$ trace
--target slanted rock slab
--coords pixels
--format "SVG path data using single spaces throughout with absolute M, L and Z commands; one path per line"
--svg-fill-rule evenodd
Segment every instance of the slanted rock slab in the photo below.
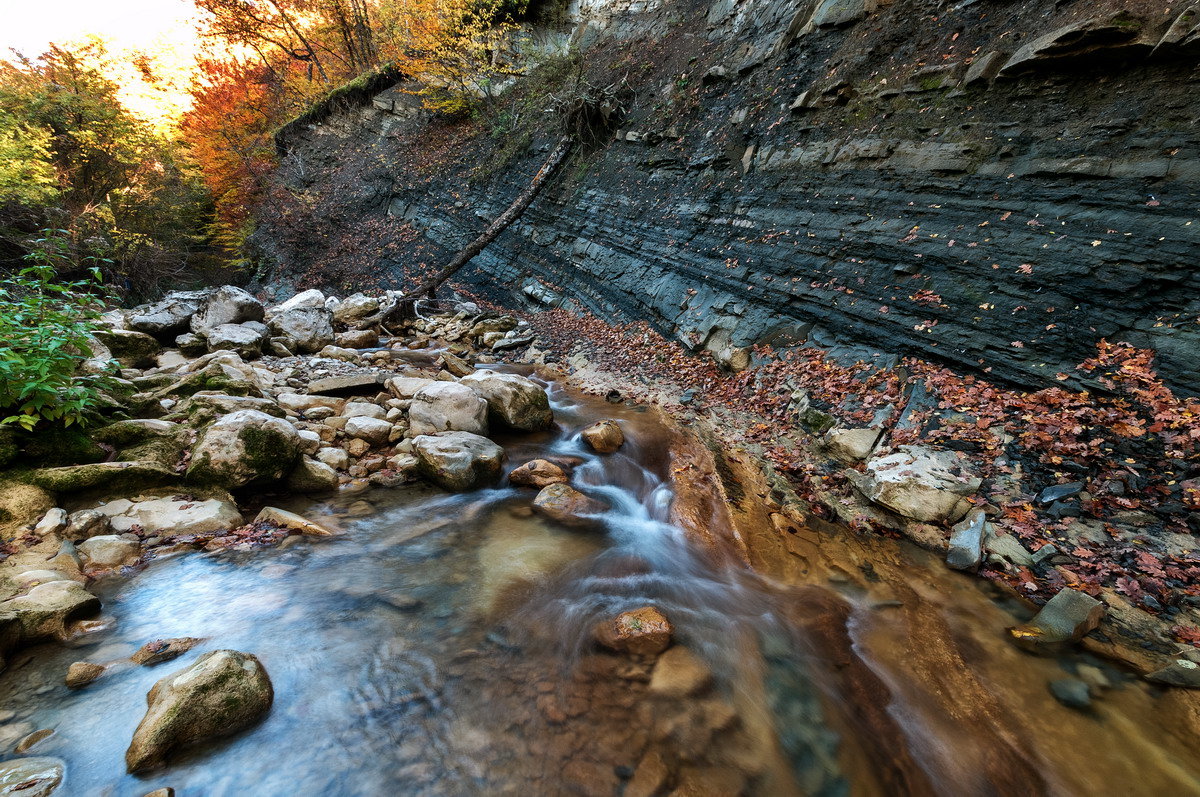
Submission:
M 253 655 L 230 650 L 218 650 L 204 655 L 191 665 L 157 681 L 147 696 L 148 711 L 136 729 L 125 757 L 128 771 L 132 773 L 148 770 L 163 763 L 171 750 L 200 741 L 233 734 L 253 724 L 268 711 L 273 701 L 272 684 L 260 661 Z
M 29 757 L 14 759 L 0 763 L 0 795 L 7 797 L 49 797 L 63 780 L 64 765 L 61 760 L 49 757 Z
M 1025 648 L 1035 649 L 1078 641 L 1098 626 L 1105 613 L 1105 605 L 1089 595 L 1069 588 L 1063 588 L 1043 606 L 1036 616 L 1029 623 L 1009 630 L 1014 639 Z
M 708 666 L 686 647 L 678 645 L 669 649 L 659 657 L 652 672 L 649 687 L 650 693 L 658 697 L 673 698 L 681 698 L 695 695 L 705 690 L 712 683 L 712 673 Z
M 304 534 L 315 536 L 330 536 L 334 533 L 317 523 L 297 514 L 276 507 L 266 506 L 256 515 L 254 523 L 265 522 L 284 528 L 289 528 Z
M 869 459 L 865 473 L 855 483 L 868 499 L 904 517 L 923 522 L 958 521 L 971 508 L 966 498 L 978 492 L 981 480 L 964 469 L 961 459 L 950 451 L 941 451 L 918 446 L 901 446 L 896 452 Z

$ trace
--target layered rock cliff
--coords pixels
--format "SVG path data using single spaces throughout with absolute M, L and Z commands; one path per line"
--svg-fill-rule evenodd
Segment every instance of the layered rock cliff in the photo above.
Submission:
M 848 358 L 924 357 L 1023 386 L 1055 385 L 1106 338 L 1156 349 L 1161 376 L 1183 392 L 1200 393 L 1200 71 L 1200 5 L 1166 0 L 822 0 L 818 2 L 653 0 L 572 6 L 573 29 L 541 40 L 559 46 L 568 34 L 593 82 L 625 81 L 636 97 L 619 129 L 604 146 L 583 149 L 526 214 L 459 275 L 461 288 L 512 304 L 575 306 L 613 320 L 645 319 L 665 334 L 724 355 L 754 343 L 816 343 Z M 403 85 L 381 91 L 370 105 L 340 110 L 316 124 L 293 125 L 282 134 L 278 185 L 264 203 L 256 242 L 274 283 L 347 289 L 371 284 L 402 288 L 406 278 L 443 262 L 495 218 L 527 183 L 556 136 L 535 102 L 537 89 L 517 85 L 496 120 L 454 124 L 426 117 Z M 527 80 L 554 85 L 546 69 Z

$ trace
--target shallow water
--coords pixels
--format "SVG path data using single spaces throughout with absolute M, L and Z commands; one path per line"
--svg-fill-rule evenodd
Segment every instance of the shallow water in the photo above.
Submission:
M 345 494 L 326 501 L 277 500 L 341 531 L 335 538 L 291 538 L 281 548 L 221 554 L 190 553 L 151 563 L 145 571 L 97 587 L 112 628 L 88 635 L 69 648 L 49 646 L 19 654 L 0 678 L 5 746 L 38 727 L 56 730 L 28 754 L 58 756 L 68 764 L 62 794 L 136 796 L 169 785 L 180 795 L 618 794 L 648 750 L 661 754 L 672 770 L 672 783 L 714 794 L 1089 793 L 1086 758 L 1079 749 L 1045 752 L 1032 723 L 1015 722 L 992 703 L 1017 699 L 1022 719 L 1044 711 L 1070 746 L 1089 737 L 1111 746 L 1131 727 L 1144 735 L 1137 745 L 1105 751 L 1126 795 L 1164 786 L 1185 794 L 1196 786 L 1196 761 L 1163 730 L 1148 727 L 1155 697 L 1142 688 L 1111 702 L 1113 717 L 1080 718 L 1052 702 L 1043 679 L 1063 663 L 1024 657 L 1001 644 L 978 662 L 949 662 L 935 674 L 911 618 L 886 614 L 865 591 L 784 588 L 698 549 L 669 520 L 672 494 L 665 437 L 652 414 L 576 396 L 550 384 L 558 431 L 503 439 L 512 467 L 541 454 L 580 458 L 572 483 L 612 507 L 591 531 L 561 529 L 529 513 L 533 491 L 502 487 L 453 496 L 418 485 Z M 124 774 L 123 755 L 155 680 L 220 647 L 255 653 L 275 684 L 276 702 L 264 722 L 240 734 L 176 754 L 165 769 L 139 777 Z M 676 625 L 677 640 L 700 655 L 716 675 L 714 688 L 696 697 L 666 700 L 647 694 L 650 664 L 595 651 L 590 632 L 599 619 L 646 604 L 658 605 Z M 904 603 L 929 609 L 950 628 L 969 618 L 987 631 L 1005 612 L 962 579 L 942 584 L 925 575 Z M 120 661 L 152 638 L 202 636 L 206 641 L 179 659 L 153 667 L 118 667 L 84 690 L 70 692 L 61 681 L 71 661 Z M 603 416 L 620 418 L 628 441 L 618 454 L 597 457 L 578 441 L 578 429 Z M 958 667 L 977 672 L 989 684 L 956 716 L 937 680 Z M 1154 777 L 1139 779 L 1124 761 L 1152 768 Z

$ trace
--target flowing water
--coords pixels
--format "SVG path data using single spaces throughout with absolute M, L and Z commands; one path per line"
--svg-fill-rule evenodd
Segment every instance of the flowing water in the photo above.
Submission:
M 533 492 L 504 486 L 453 496 L 420 485 L 348 492 L 322 502 L 294 499 L 284 504 L 340 531 L 332 538 L 290 538 L 278 548 L 246 552 L 188 553 L 153 562 L 142 573 L 97 585 L 111 627 L 78 639 L 71 647 L 48 646 L 18 654 L 0 679 L 5 745 L 40 727 L 56 731 L 28 754 L 60 756 L 67 764 L 63 794 L 138 796 L 162 785 L 181 795 L 330 795 L 621 794 L 641 762 L 660 756 L 670 774 L 662 786 L 688 794 L 1096 794 L 1096 786 L 1120 784 L 1114 794 L 1197 793 L 1197 763 L 1187 734 L 1150 721 L 1164 698 L 1111 672 L 1114 695 L 1087 716 L 1056 705 L 1044 685 L 1082 662 L 1035 659 L 999 643 L 982 650 L 1010 614 L 963 577 L 944 574 L 908 579 L 898 601 L 825 574 L 812 586 L 764 578 L 698 547 L 670 518 L 673 464 L 655 415 L 570 394 L 551 382 L 556 432 L 502 439 L 512 467 L 538 455 L 573 458 L 573 485 L 611 507 L 590 531 L 560 528 L 530 513 Z M 274 683 L 276 702 L 264 721 L 241 734 L 177 753 L 165 769 L 138 777 L 124 774 L 123 755 L 154 682 L 211 649 L 251 651 L 262 660 Z M 690 696 L 665 698 L 648 692 L 652 662 L 596 650 L 591 631 L 599 620 L 649 603 L 661 608 L 676 627 L 676 642 L 695 652 L 713 672 L 713 686 Z M 149 639 L 198 636 L 206 641 L 179 660 L 148 668 L 120 665 L 83 690 L 67 691 L 62 678 L 72 661 L 120 662 Z M 578 430 L 599 417 L 619 417 L 628 442 L 616 455 L 598 456 L 579 443 Z M 893 546 L 882 553 L 852 552 L 848 558 L 875 556 L 880 590 L 898 568 L 942 572 Z M 955 656 L 938 656 L 954 638 Z

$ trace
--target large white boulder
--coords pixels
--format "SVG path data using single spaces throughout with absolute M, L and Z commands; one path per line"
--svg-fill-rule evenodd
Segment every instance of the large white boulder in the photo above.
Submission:
M 310 289 L 299 293 L 272 309 L 272 313 L 286 312 L 294 309 L 303 308 L 324 308 L 326 304 L 326 297 L 319 289 Z
M 226 285 L 213 291 L 190 320 L 190 328 L 193 333 L 207 335 L 217 327 L 225 325 L 235 325 L 250 321 L 262 321 L 264 317 L 264 309 L 261 302 L 243 289 L 234 286 Z
M 923 522 L 957 521 L 965 515 L 971 506 L 966 499 L 978 491 L 982 481 L 967 471 L 960 456 L 951 451 L 936 450 L 918 446 L 902 446 L 894 452 L 868 460 L 862 477 L 857 479 L 857 485 L 868 499 L 904 517 Z
M 273 334 L 286 338 L 291 349 L 306 353 L 316 353 L 334 341 L 331 313 L 323 307 L 298 307 L 274 313 L 267 324 Z
M 218 485 L 227 488 L 236 488 L 255 483 L 266 483 L 279 480 L 291 471 L 299 456 L 301 444 L 297 430 L 287 421 L 256 410 L 242 410 L 222 417 L 207 428 L 193 449 L 191 463 L 187 472 L 187 479 L 193 482 Z
M 87 565 L 97 568 L 115 568 L 135 564 L 140 557 L 140 546 L 136 541 L 128 540 L 116 535 L 101 535 L 86 540 L 78 545 L 77 550 Z
M 240 324 L 223 324 L 208 329 L 208 347 L 213 351 L 226 350 L 235 352 L 244 359 L 252 359 L 261 355 L 263 345 L 267 338 L 266 329 L 260 325 Z
M 553 423 L 553 416 L 546 391 L 530 379 L 514 374 L 507 374 L 490 371 L 476 371 L 461 378 L 460 384 L 466 385 L 477 392 L 487 401 L 490 420 L 515 429 L 525 431 L 535 431 L 549 428 Z
M 467 491 L 493 482 L 499 475 L 505 455 L 501 447 L 484 437 L 468 432 L 457 431 L 434 435 L 422 435 L 415 438 L 413 444 L 420 472 L 432 481 L 452 491 Z
M 488 402 L 468 386 L 454 382 L 444 382 L 438 381 L 424 387 L 414 395 L 409 411 L 410 432 L 413 436 L 431 434 L 447 431 L 461 431 L 485 435 L 488 429 L 487 422 Z
M 97 511 L 109 516 L 112 529 L 119 533 L 130 532 L 136 526 L 151 536 L 169 537 L 222 531 L 242 525 L 243 519 L 236 506 L 229 501 L 217 498 L 201 499 L 166 497 L 159 497 L 136 501 L 119 499 L 96 507 Z
M 373 446 L 382 446 L 388 442 L 394 426 L 388 421 L 377 418 L 362 416 L 348 418 L 344 427 L 346 435 L 353 438 L 364 440 Z
M 336 323 L 346 325 L 359 321 L 376 312 L 380 306 L 379 298 L 369 297 L 361 293 L 356 293 L 339 302 L 333 310 L 333 318 Z

